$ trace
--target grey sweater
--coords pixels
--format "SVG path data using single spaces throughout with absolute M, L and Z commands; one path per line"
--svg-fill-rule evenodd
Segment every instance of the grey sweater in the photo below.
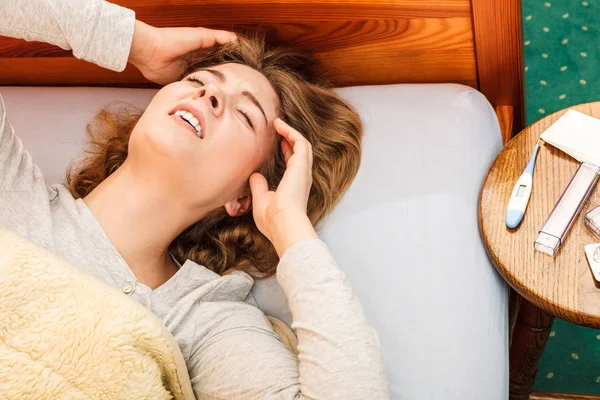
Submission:
M 258 309 L 250 293 L 254 281 L 246 273 L 236 272 L 222 277 L 188 259 L 170 280 L 154 290 L 139 282 L 103 231 L 97 220 L 83 201 L 74 199 L 63 184 L 48 184 L 10 125 L 3 101 L 0 96 L 0 225 L 46 248 L 117 289 L 122 290 L 147 307 L 163 321 L 179 345 L 186 361 L 195 395 L 200 399 L 299 399 L 303 398 L 334 399 L 385 399 L 391 396 L 380 353 L 377 335 L 367 322 L 358 299 L 324 243 L 318 239 L 305 240 L 289 248 L 278 264 L 277 277 L 288 298 L 299 343 L 298 358 L 283 345 L 263 313 Z M 122 71 L 126 66 L 134 30 L 135 15 L 133 11 L 101 0 L 3 0 L 0 9 L 0 35 L 51 43 L 73 52 L 74 56 L 116 71 Z

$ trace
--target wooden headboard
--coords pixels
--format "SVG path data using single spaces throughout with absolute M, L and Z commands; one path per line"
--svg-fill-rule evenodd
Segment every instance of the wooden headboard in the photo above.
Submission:
M 504 132 L 520 129 L 524 123 L 522 64 L 522 44 L 520 0 L 110 0 L 115 3 L 134 10 L 138 19 L 155 26 L 201 26 L 234 30 L 246 29 L 257 25 L 269 30 L 276 41 L 292 44 L 315 52 L 338 86 L 375 84 L 452 82 L 461 83 L 479 89 L 496 108 Z M 130 64 L 123 73 L 112 72 L 72 57 L 71 52 L 47 44 L 0 37 L 0 85 L 154 87 Z

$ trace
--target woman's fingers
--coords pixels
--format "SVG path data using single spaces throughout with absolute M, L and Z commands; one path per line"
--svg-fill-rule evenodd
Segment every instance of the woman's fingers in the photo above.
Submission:
M 237 35 L 234 33 L 229 31 L 221 30 L 216 30 L 215 29 L 214 34 L 215 39 L 218 44 L 225 44 L 237 40 Z
M 275 121 L 275 128 L 283 137 L 281 144 L 282 150 L 287 167 L 282 182 L 283 187 L 288 187 L 291 183 L 293 187 L 301 188 L 297 184 L 301 183 L 301 187 L 310 187 L 312 183 L 312 162 L 313 158 L 312 151 L 312 147 L 308 140 L 297 131 L 279 119 Z M 288 178 L 286 181 L 286 175 Z M 300 189 L 303 191 L 306 189 Z
M 282 119 L 276 118 L 274 126 L 275 124 L 276 131 L 280 134 L 289 142 L 293 149 L 294 154 L 301 153 L 306 156 L 308 152 L 310 143 L 300 133 L 290 126 L 285 123 Z
M 251 190 L 253 196 L 253 200 L 257 198 L 264 193 L 269 191 L 268 183 L 266 179 L 262 174 L 258 173 L 253 173 L 250 177 L 249 181 Z
M 286 165 L 293 154 L 293 150 L 289 142 L 284 138 L 281 142 L 281 146 L 284 157 L 284 159 L 286 163 Z
M 237 35 L 231 31 L 219 30 L 215 30 L 206 28 L 198 27 L 196 29 L 202 40 L 200 42 L 201 47 L 205 48 L 214 46 L 216 44 L 225 44 L 237 40 Z
M 307 163 L 310 170 L 312 167 L 312 146 L 305 137 L 296 130 L 287 124 L 282 119 L 277 118 L 274 124 L 276 131 L 284 137 L 284 141 L 288 142 L 293 150 L 293 154 L 299 154 Z

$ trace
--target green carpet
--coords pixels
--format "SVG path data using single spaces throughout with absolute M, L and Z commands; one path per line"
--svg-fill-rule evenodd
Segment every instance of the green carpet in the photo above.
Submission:
M 531 124 L 540 118 L 560 109 L 576 104 L 600 100 L 600 0 L 522 0 L 527 124 Z M 539 365 L 539 369 L 534 389 L 539 390 L 594 394 L 600 394 L 600 331 L 577 326 L 557 318 Z

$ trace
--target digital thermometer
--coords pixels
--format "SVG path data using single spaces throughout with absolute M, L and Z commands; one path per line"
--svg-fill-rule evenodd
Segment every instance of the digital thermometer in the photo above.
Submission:
M 516 228 L 521 222 L 528 204 L 532 189 L 533 175 L 535 162 L 539 147 L 539 142 L 535 147 L 532 155 L 523 173 L 518 180 L 513 189 L 506 211 L 506 226 L 510 228 Z

